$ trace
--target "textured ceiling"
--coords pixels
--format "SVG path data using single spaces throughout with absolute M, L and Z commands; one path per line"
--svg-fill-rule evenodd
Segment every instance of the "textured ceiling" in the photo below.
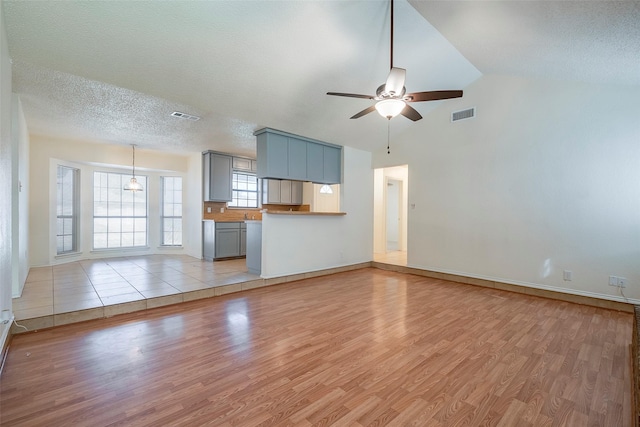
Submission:
M 30 133 L 139 146 L 174 151 L 197 151 L 211 149 L 252 156 L 255 150 L 254 130 L 267 126 L 330 142 L 373 151 L 386 145 L 387 121 L 374 113 L 354 121 L 348 117 L 370 105 L 369 100 L 328 97 L 326 91 L 372 94 L 385 79 L 389 66 L 389 18 L 387 1 L 226 1 L 188 2 L 110 1 L 36 2 L 2 1 L 13 68 L 13 90 L 21 96 Z M 480 72 L 591 81 L 601 83 L 640 84 L 638 2 L 477 2 L 396 0 L 395 65 L 407 68 L 407 91 L 463 89 L 480 76 Z M 464 99 L 414 104 L 423 115 L 442 102 L 450 103 L 451 109 L 467 107 Z M 416 124 L 400 116 L 391 122 L 392 134 L 397 135 Z M 203 117 L 197 123 L 168 116 L 175 110 Z
M 640 2 L 630 1 L 431 1 L 409 0 L 411 4 L 471 62 L 484 74 L 506 74 L 538 78 L 545 78 L 607 84 L 640 85 Z

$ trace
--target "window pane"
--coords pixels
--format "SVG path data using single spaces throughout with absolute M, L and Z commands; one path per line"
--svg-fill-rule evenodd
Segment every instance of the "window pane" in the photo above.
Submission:
M 182 177 L 162 177 L 162 232 L 161 236 L 163 245 L 177 245 L 176 240 L 174 236 L 176 224 L 179 222 L 181 228 L 182 204 Z
M 94 172 L 94 248 L 111 248 L 141 246 L 146 246 L 147 191 L 133 192 L 124 190 L 124 185 L 129 182 L 131 175 L 127 174 L 100 172 Z M 136 179 L 142 184 L 146 191 L 147 177 L 136 175 Z M 142 226 L 138 228 L 137 220 L 142 221 Z M 141 239 L 143 244 L 137 244 Z
M 134 236 L 134 245 L 137 246 L 145 246 L 146 244 L 146 232 L 136 232 Z
M 113 248 L 122 247 L 121 244 L 121 234 L 119 233 L 108 233 L 107 236 L 107 245 L 109 248 Z
M 134 246 L 133 234 L 135 234 L 131 232 L 129 233 L 124 233 L 123 231 L 122 236 L 122 246 L 125 247 L 130 247 Z
M 98 249 L 107 248 L 107 233 L 95 233 L 94 231 L 94 248 Z
M 237 172 L 233 172 L 233 184 L 232 200 L 228 205 L 232 207 L 252 207 L 254 208 L 258 206 L 258 192 L 257 177 L 254 175 Z
M 79 214 L 78 185 L 79 170 L 74 168 L 58 165 L 57 170 L 56 209 L 56 245 L 58 254 L 75 251 L 77 248 L 77 233 L 74 225 Z
M 133 232 L 134 230 L 134 219 L 132 218 L 123 218 L 122 221 L 122 231 L 123 233 L 128 232 Z

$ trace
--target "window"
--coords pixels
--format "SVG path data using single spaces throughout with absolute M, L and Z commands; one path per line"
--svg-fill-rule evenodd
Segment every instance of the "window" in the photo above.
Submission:
M 94 209 L 93 248 L 97 249 L 139 247 L 147 245 L 147 191 L 132 192 L 123 189 L 130 179 L 130 175 L 102 172 L 94 172 Z M 145 190 L 149 190 L 146 176 L 135 176 Z
M 239 207 L 258 208 L 258 180 L 255 175 L 237 172 L 234 172 L 232 182 L 232 201 L 227 205 L 230 207 Z
M 74 168 L 58 165 L 57 170 L 57 197 L 56 204 L 57 226 L 56 236 L 57 254 L 61 254 L 77 252 L 78 248 L 78 217 L 79 205 L 78 188 L 79 170 Z
M 182 246 L 182 177 L 162 177 L 162 212 L 161 216 L 162 226 L 162 245 L 173 246 Z

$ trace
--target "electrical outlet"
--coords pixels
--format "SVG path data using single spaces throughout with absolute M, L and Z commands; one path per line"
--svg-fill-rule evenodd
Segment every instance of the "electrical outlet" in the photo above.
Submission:
M 220 208 L 220 213 L 224 213 L 224 208 Z
M 207 213 L 211 213 L 212 211 L 211 207 L 207 207 Z
M 621 288 L 626 288 L 628 284 L 628 279 L 623 277 L 618 277 L 617 286 Z
M 564 270 L 563 273 L 563 279 L 566 281 L 572 281 L 572 271 L 566 270 Z
M 618 286 L 618 277 L 616 276 L 609 276 L 609 286 Z

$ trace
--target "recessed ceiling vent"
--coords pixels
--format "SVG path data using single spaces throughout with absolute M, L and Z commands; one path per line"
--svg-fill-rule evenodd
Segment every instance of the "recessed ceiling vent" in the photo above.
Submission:
M 176 111 L 177 112 L 174 112 L 170 115 L 172 116 L 189 120 L 193 121 L 197 121 L 201 118 L 199 117 Z
M 451 122 L 454 122 L 466 119 L 470 119 L 475 117 L 476 116 L 475 111 L 475 107 L 471 108 L 454 112 L 451 113 Z

